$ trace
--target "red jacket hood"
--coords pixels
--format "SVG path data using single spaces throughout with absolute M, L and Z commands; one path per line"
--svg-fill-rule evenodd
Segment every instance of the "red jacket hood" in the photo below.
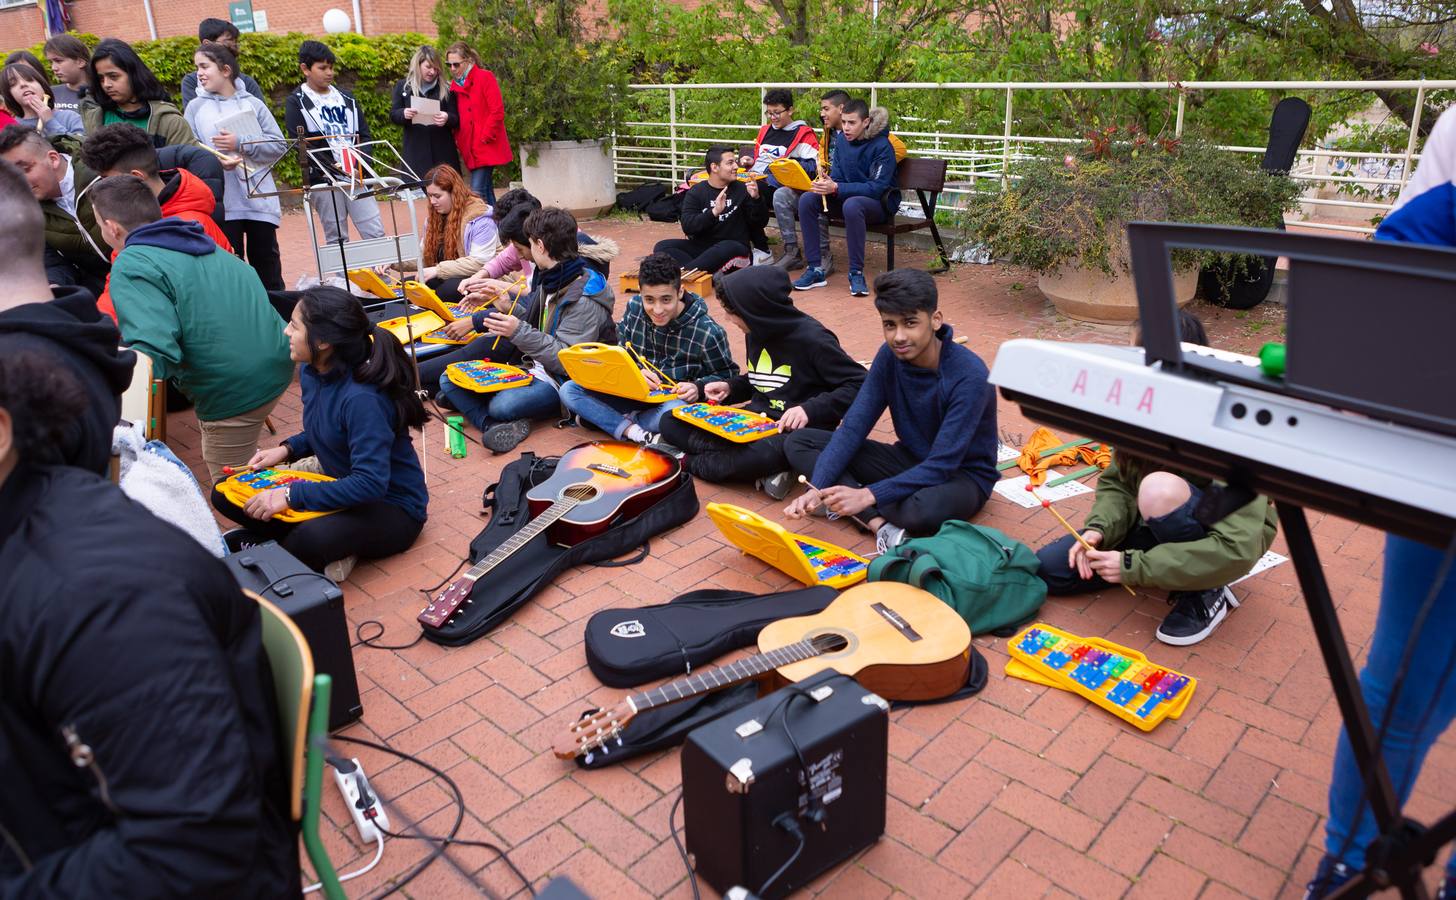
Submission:
M 173 191 L 173 182 L 169 180 L 163 195 L 172 194 L 160 204 L 164 216 L 176 216 L 184 212 L 195 212 L 205 216 L 211 216 L 216 206 L 216 200 L 211 190 L 202 179 L 183 169 L 174 170 L 178 179 Z

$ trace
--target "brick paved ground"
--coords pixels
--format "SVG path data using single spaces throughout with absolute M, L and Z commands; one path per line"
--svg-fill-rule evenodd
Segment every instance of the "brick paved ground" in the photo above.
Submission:
M 976 637 L 993 670 L 987 690 L 973 700 L 896 712 L 891 721 L 887 833 L 877 845 L 817 880 L 811 890 L 834 897 L 1178 897 L 1297 896 L 1318 859 L 1327 786 L 1338 717 L 1291 567 L 1285 564 L 1239 586 L 1244 603 L 1208 641 L 1186 650 L 1161 646 L 1152 635 L 1166 608 L 1159 595 L 1130 599 L 1120 591 L 1046 603 L 1044 619 L 1077 634 L 1106 636 L 1195 675 L 1202 683 L 1185 716 L 1144 735 L 1070 694 L 1004 677 L 1005 641 Z M 537 886 L 549 875 L 568 874 L 598 897 L 687 896 L 686 873 L 668 833 L 668 812 L 680 783 L 677 752 L 654 754 L 611 769 L 586 773 L 549 756 L 548 742 L 580 709 L 618 695 L 600 686 L 585 667 L 581 634 L 585 618 L 602 607 L 656 603 L 698 586 L 770 591 L 788 587 L 790 579 L 725 545 L 705 516 L 653 541 L 653 555 L 632 568 L 570 570 L 488 638 L 450 650 L 426 642 L 400 652 L 356 649 L 365 718 L 344 733 L 382 741 L 446 769 L 461 787 L 469 810 L 460 836 L 499 842 Z M 447 456 L 438 423 L 426 433 L 431 517 L 417 546 L 399 557 L 358 567 L 345 587 L 350 621 L 383 621 L 390 644 L 413 640 L 421 589 L 449 575 L 480 528 L 480 491 L 513 456 L 493 457 L 474 446 L 463 461 Z M 1127 330 L 1075 324 L 1055 316 L 1026 272 L 962 265 L 938 281 L 947 318 L 989 364 L 1001 342 L 1017 336 L 1123 343 Z M 1361 655 L 1374 625 L 1381 536 L 1345 521 L 1314 515 L 1313 525 L 1351 647 Z M 359 754 L 380 793 L 433 834 L 446 832 L 455 812 L 446 788 L 415 766 L 366 750 Z M 868 360 L 881 340 L 869 300 L 850 298 L 839 275 L 829 287 L 800 297 L 802 307 L 836 331 L 852 356 Z M 1247 352 L 1281 331 L 1281 309 L 1260 309 L 1246 315 L 1200 307 L 1217 344 Z M 1449 733 L 1431 754 L 1408 812 L 1428 820 L 1456 795 L 1456 739 Z M 993 497 L 980 519 L 1034 546 L 1057 536 L 1056 522 Z M 369 860 L 334 790 L 326 788 L 325 841 L 342 872 Z M 375 893 L 425 855 L 425 846 L 396 840 L 378 869 L 348 885 L 351 897 Z M 630 262 L 675 228 L 615 219 L 588 226 L 620 242 Z M 417 899 L 475 895 L 464 876 L 438 862 L 403 892 Z M 500 894 L 522 888 L 488 850 L 460 848 L 453 858 Z M 302 217 L 285 218 L 282 240 L 289 283 L 313 266 Z M 746 489 L 698 484 L 701 501 L 724 499 L 777 517 L 778 505 Z M 561 452 L 588 435 L 540 424 L 525 445 L 539 453 Z M 196 467 L 196 422 L 186 413 L 171 420 L 172 444 Z M 805 530 L 863 550 L 868 543 L 844 525 L 816 520 Z M 1035 427 L 1003 400 L 998 409 L 1003 433 L 1024 436 Z M 296 388 L 274 414 L 284 436 L 299 424 Z M 1084 496 L 1064 505 L 1079 518 L 1089 505 Z M 884 256 L 870 249 L 871 280 Z M 925 265 L 925 258 L 907 252 L 904 265 Z

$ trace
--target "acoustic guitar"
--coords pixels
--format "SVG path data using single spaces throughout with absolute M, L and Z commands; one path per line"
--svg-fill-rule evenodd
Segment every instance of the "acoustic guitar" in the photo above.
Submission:
M 889 700 L 927 700 L 948 696 L 965 685 L 969 673 L 971 633 L 965 622 L 952 608 L 921 589 L 892 581 L 861 584 L 844 592 L 819 614 L 780 620 L 765 626 L 758 636 L 759 653 L 717 668 L 704 670 L 641 693 L 629 695 L 611 707 L 586 714 L 552 745 L 557 758 L 570 759 L 620 741 L 620 733 L 638 713 L 748 680 L 769 677 L 778 683 L 797 682 L 827 668 L 855 677 L 864 687 Z
M 573 546 L 605 531 L 620 519 L 634 517 L 655 503 L 686 476 L 678 459 L 656 448 L 618 441 L 595 441 L 576 446 L 562 456 L 552 476 L 527 492 L 531 521 L 447 587 L 416 618 L 424 625 L 441 629 L 470 599 L 471 591 L 478 580 L 502 564 L 535 537 L 545 531 L 549 540 L 563 546 Z

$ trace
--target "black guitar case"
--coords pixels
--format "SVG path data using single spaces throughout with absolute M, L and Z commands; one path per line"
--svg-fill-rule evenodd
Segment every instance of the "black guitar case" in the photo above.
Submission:
M 550 543 L 549 533 L 542 533 L 521 547 L 510 559 L 475 584 L 469 600 L 442 628 L 421 624 L 425 638 L 439 645 L 458 646 L 476 640 L 498 626 L 563 570 L 575 565 L 614 559 L 637 549 L 642 553 L 633 562 L 646 556 L 648 539 L 693 519 L 700 507 L 691 476 L 684 472 L 679 483 L 639 515 L 617 521 L 605 532 L 569 548 Z M 485 488 L 483 504 L 490 513 L 488 524 L 470 544 L 470 563 L 477 562 L 522 528 L 529 519 L 528 490 L 552 476 L 559 458 L 539 458 L 528 451 L 503 469 L 499 481 Z
M 763 627 L 777 620 L 821 612 L 838 594 L 833 588 L 819 586 L 762 595 L 728 590 L 699 590 L 680 595 L 668 603 L 645 607 L 604 609 L 592 615 L 586 624 L 584 642 L 588 667 L 604 685 L 622 688 L 634 687 L 664 678 L 686 675 L 731 650 L 752 644 Z
M 1277 261 L 1276 257 L 1246 257 L 1246 269 L 1237 273 L 1227 264 L 1209 266 L 1200 271 L 1199 287 L 1204 299 L 1216 305 L 1239 310 L 1254 308 L 1266 298 L 1273 284 Z M 1266 172 L 1287 173 L 1292 166 L 1311 117 L 1311 108 L 1304 100 L 1287 96 L 1277 104 L 1271 118 L 1268 144 L 1260 167 Z M 1266 223 L 1270 227 L 1285 228 L 1282 216 L 1277 223 Z

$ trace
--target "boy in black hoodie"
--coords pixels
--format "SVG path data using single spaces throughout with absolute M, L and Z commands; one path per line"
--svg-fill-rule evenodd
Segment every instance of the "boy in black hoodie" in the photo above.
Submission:
M 709 382 L 703 388 L 707 403 L 744 404 L 744 408 L 778 420 L 781 433 L 749 443 L 736 444 L 674 417 L 664 417 L 661 424 L 663 440 L 689 452 L 685 464 L 693 475 L 714 482 L 761 479 L 760 486 L 776 500 L 785 497 L 791 485 L 790 466 L 783 447 L 788 433 L 804 428 L 834 429 L 850 405 L 867 375 L 864 368 L 844 351 L 834 333 L 793 305 L 788 273 L 780 268 L 759 266 L 714 278 L 714 289 L 728 320 L 746 335 L 747 372 L 729 380 Z
M 135 352 L 119 349 L 120 334 L 111 319 L 99 313 L 92 295 L 81 287 L 49 287 L 44 264 L 44 239 L 42 213 L 21 173 L 8 163 L 0 162 L 0 282 L 7 286 L 0 294 L 0 357 L 33 349 L 61 361 L 88 397 L 83 411 L 63 424 L 55 457 L 66 464 L 104 475 L 110 464 L 112 432 L 120 417 L 120 394 L 129 386 L 136 357 Z
M 372 139 L 365 113 L 352 95 L 333 86 L 335 59 L 333 52 L 321 42 L 309 40 L 302 43 L 298 53 L 299 67 L 306 80 L 286 99 L 284 135 L 291 140 L 297 137 L 299 127 L 303 128 L 310 161 L 306 175 L 308 184 L 347 182 L 359 177 L 357 158 L 368 154 L 358 148 Z M 378 205 L 373 196 L 354 198 L 342 187 L 311 191 L 307 197 L 320 218 L 326 244 L 334 244 L 348 238 L 348 222 L 351 218 L 362 240 L 385 236 Z
M 680 220 L 686 239 L 670 239 L 657 242 L 653 253 L 667 253 L 684 268 L 715 273 L 736 257 L 751 258 L 751 245 L 755 230 L 761 230 L 768 220 L 768 208 L 762 201 L 757 182 L 738 182 L 736 152 L 727 146 L 714 146 L 704 155 L 708 178 L 692 186 L 685 194 L 681 205 Z

